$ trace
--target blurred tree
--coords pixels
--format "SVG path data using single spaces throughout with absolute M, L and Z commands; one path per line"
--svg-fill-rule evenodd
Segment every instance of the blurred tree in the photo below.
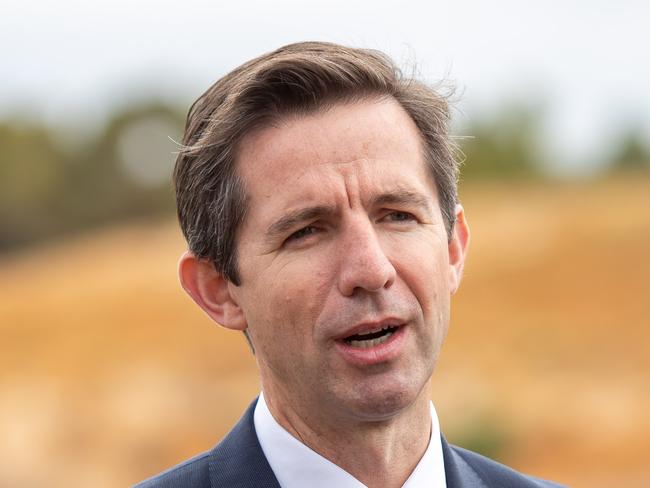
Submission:
M 130 218 L 146 218 L 171 214 L 174 206 L 170 177 L 177 147 L 174 141 L 181 140 L 184 118 L 181 111 L 163 103 L 149 102 L 128 107 L 112 116 L 98 135 L 77 145 L 76 150 L 67 150 L 61 140 L 78 139 L 78 133 L 55 136 L 53 131 L 39 124 L 17 119 L 0 123 L 0 251 L 65 233 Z M 472 119 L 461 132 L 468 136 L 460 138 L 460 146 L 466 157 L 462 173 L 465 179 L 537 178 L 542 175 L 542 159 L 540 151 L 541 106 L 512 103 L 494 116 Z M 616 169 L 650 169 L 650 151 L 638 126 L 631 126 L 622 139 L 612 159 L 612 167 Z
M 0 251 L 76 230 L 99 225 L 120 219 L 153 216 L 171 212 L 174 206 L 170 179 L 176 146 L 170 139 L 180 140 L 184 120 L 181 112 L 163 104 L 154 102 L 128 108 L 110 118 L 105 127 L 97 137 L 82 144 L 74 151 L 66 151 L 50 130 L 43 126 L 18 120 L 4 121 L 0 126 Z
M 66 162 L 64 155 L 46 128 L 30 122 L 19 120 L 14 122 L 0 124 L 0 146 L 2 150 L 0 157 L 0 250 L 23 243 L 55 232 L 56 224 L 51 217 L 50 208 L 65 185 Z
M 636 126 L 631 126 L 623 135 L 616 150 L 613 155 L 611 165 L 614 170 L 632 171 L 633 170 L 650 170 L 650 149 L 640 127 Z
M 176 147 L 170 139 L 179 140 L 182 133 L 183 118 L 178 111 L 161 104 L 153 103 L 127 109 L 111 118 L 103 132 L 97 140 L 76 156 L 79 161 L 74 165 L 81 169 L 69 183 L 75 190 L 68 195 L 67 210 L 79 222 L 88 225 L 132 217 L 149 216 L 171 211 L 173 207 L 173 198 L 171 190 L 171 171 Z M 154 185 L 132 177 L 125 168 L 123 141 L 135 128 L 144 125 L 152 130 L 138 140 L 135 133 L 136 155 L 129 154 L 131 167 L 141 167 L 141 173 L 156 172 L 157 178 Z
M 465 156 L 462 174 L 465 179 L 474 179 L 538 177 L 541 175 L 541 158 L 539 149 L 541 112 L 538 108 L 512 104 L 500 112 L 488 118 L 476 118 L 463 129 L 464 136 L 460 137 L 460 147 Z

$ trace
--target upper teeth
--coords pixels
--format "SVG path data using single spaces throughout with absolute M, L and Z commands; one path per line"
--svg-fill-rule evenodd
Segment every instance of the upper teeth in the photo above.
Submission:
M 361 336 L 373 334 L 391 328 L 390 326 L 385 326 L 387 327 L 381 327 L 368 331 L 356 333 L 358 334 L 355 334 Z

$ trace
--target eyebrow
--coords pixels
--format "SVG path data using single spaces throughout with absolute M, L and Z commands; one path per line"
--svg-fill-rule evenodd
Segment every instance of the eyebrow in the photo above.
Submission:
M 318 205 L 298 209 L 288 213 L 280 218 L 269 226 L 266 232 L 267 238 L 271 240 L 279 236 L 283 235 L 304 223 L 324 217 L 330 217 L 338 213 L 336 206 Z M 420 193 L 408 190 L 398 190 L 380 194 L 371 199 L 371 207 L 378 207 L 386 205 L 412 205 L 429 210 L 431 209 L 431 202 L 429 198 Z
M 423 208 L 427 210 L 431 210 L 432 204 L 431 199 L 421 193 L 404 189 L 400 189 L 398 190 L 380 194 L 373 198 L 371 202 L 373 207 L 377 207 L 387 205 L 414 205 Z
M 312 220 L 335 214 L 338 210 L 333 206 L 316 205 L 296 210 L 283 216 L 269 226 L 266 233 L 268 238 L 272 239 L 277 236 L 283 235 L 303 223 Z

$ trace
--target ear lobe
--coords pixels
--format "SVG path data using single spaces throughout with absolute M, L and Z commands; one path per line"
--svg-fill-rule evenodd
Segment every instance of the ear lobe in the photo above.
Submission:
M 466 254 L 470 238 L 470 231 L 465 216 L 463 207 L 457 203 L 455 210 L 455 216 L 456 218 L 451 238 L 448 245 L 450 270 L 450 288 L 451 294 L 455 293 L 459 287 L 463 271 Z
M 216 270 L 212 262 L 208 260 L 196 258 L 191 252 L 187 251 L 181 256 L 178 266 L 179 276 L 182 287 L 199 306 L 217 323 L 227 328 L 235 330 L 244 330 L 248 327 L 242 310 L 231 293 L 228 280 Z

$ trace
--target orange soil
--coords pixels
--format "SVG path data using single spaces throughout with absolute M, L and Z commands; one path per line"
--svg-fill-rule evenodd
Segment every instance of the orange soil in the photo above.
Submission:
M 464 282 L 454 302 L 452 325 L 434 381 L 434 397 L 444 431 L 459 440 L 470 426 L 488 427 L 506 439 L 500 458 L 516 468 L 578 487 L 650 486 L 650 417 L 646 411 L 650 401 L 650 180 L 630 178 L 587 185 L 465 186 L 462 193 L 474 235 Z M 229 428 L 258 390 L 254 363 L 242 336 L 214 327 L 182 292 L 175 276 L 176 259 L 185 247 L 174 222 L 161 226 L 133 226 L 107 230 L 0 260 L 0 433 L 0 486 L 125 486 L 212 445 Z

